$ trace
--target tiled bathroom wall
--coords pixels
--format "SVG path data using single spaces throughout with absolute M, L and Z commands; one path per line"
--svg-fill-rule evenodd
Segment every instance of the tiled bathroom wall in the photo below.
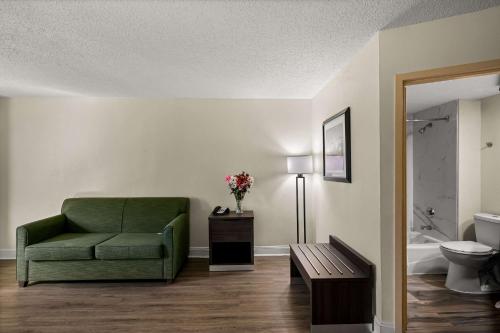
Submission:
M 413 123 L 412 137 L 413 145 L 413 209 L 412 230 L 442 241 L 457 240 L 457 150 L 458 138 L 457 134 L 458 122 L 458 101 L 454 101 L 430 108 L 413 114 L 412 119 L 428 119 L 449 116 L 449 121 L 434 121 L 431 126 L 424 127 L 429 123 L 425 122 Z M 434 215 L 429 211 L 434 209 Z

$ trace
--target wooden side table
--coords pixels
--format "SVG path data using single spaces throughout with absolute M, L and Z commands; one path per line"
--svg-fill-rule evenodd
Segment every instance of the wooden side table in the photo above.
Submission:
M 246 211 L 241 214 L 236 214 L 233 210 L 229 214 L 220 216 L 210 214 L 209 219 L 209 271 L 229 271 L 254 270 L 254 243 L 253 224 L 254 218 L 253 211 Z

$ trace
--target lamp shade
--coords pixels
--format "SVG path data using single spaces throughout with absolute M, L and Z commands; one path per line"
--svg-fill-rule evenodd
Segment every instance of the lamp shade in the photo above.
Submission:
M 313 160 L 311 155 L 306 155 L 308 156 L 291 156 L 287 157 L 287 161 L 288 173 L 295 174 L 308 174 L 313 173 Z

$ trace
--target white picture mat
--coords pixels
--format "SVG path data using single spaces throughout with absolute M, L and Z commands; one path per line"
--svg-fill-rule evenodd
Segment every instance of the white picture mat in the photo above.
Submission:
M 345 114 L 344 114 L 336 118 L 325 124 L 324 128 L 325 142 L 325 169 L 324 173 L 325 177 L 332 177 L 345 178 L 347 174 L 346 164 L 346 133 Z M 331 135 L 331 130 L 337 127 L 341 127 L 339 132 L 333 139 L 329 133 L 329 129 Z M 333 152 L 330 155 L 329 152 Z

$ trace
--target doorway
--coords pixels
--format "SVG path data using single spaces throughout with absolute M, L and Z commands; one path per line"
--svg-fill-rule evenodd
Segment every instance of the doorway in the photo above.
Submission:
M 439 259 L 441 264 L 448 264 L 447 260 L 440 258 L 439 243 L 464 239 L 463 232 L 458 225 L 459 206 L 456 202 L 456 211 L 453 210 L 454 200 L 432 204 L 425 202 L 433 196 L 444 197 L 450 193 L 434 193 L 429 189 L 425 190 L 425 184 L 417 184 L 420 192 L 431 191 L 427 194 L 423 193 L 414 194 L 413 183 L 408 182 L 413 171 L 414 164 L 409 158 L 408 149 L 421 150 L 430 155 L 429 147 L 436 150 L 431 140 L 439 140 L 439 136 L 444 132 L 450 132 L 453 138 L 453 128 L 458 122 L 454 113 L 438 112 L 433 113 L 425 108 L 408 114 L 408 89 L 413 89 L 426 84 L 477 77 L 500 73 L 500 59 L 497 60 L 397 75 L 396 79 L 395 150 L 396 191 L 395 198 L 395 247 L 396 261 L 395 265 L 396 327 L 396 332 L 406 332 L 408 328 L 408 274 L 416 269 L 430 269 L 426 267 L 408 266 L 408 245 L 413 243 L 417 248 L 419 244 L 432 243 L 438 244 L 434 250 L 437 262 L 437 266 L 429 268 L 436 268 L 441 274 L 446 267 L 439 267 Z M 450 170 L 445 174 L 450 177 L 459 176 L 453 174 L 453 163 L 449 163 L 438 167 Z M 428 280 L 429 284 L 441 285 L 445 283 L 442 277 Z M 409 144 L 407 138 L 409 134 L 418 135 L 416 142 Z M 440 108 L 449 110 L 458 107 L 458 101 Z M 418 172 L 427 172 L 428 166 L 418 164 Z M 421 201 L 414 212 L 415 205 L 408 203 L 417 200 Z M 425 247 L 421 245 L 421 249 L 411 249 L 413 255 Z M 439 223 L 435 217 L 437 209 L 440 215 Z M 424 280 L 417 280 L 410 281 L 417 285 Z M 456 182 L 457 189 L 447 188 L 451 192 L 459 190 Z M 447 162 L 453 161 L 453 156 L 449 156 Z M 426 111 L 420 114 L 414 114 L 421 111 Z M 408 195 L 410 189 L 412 193 Z

